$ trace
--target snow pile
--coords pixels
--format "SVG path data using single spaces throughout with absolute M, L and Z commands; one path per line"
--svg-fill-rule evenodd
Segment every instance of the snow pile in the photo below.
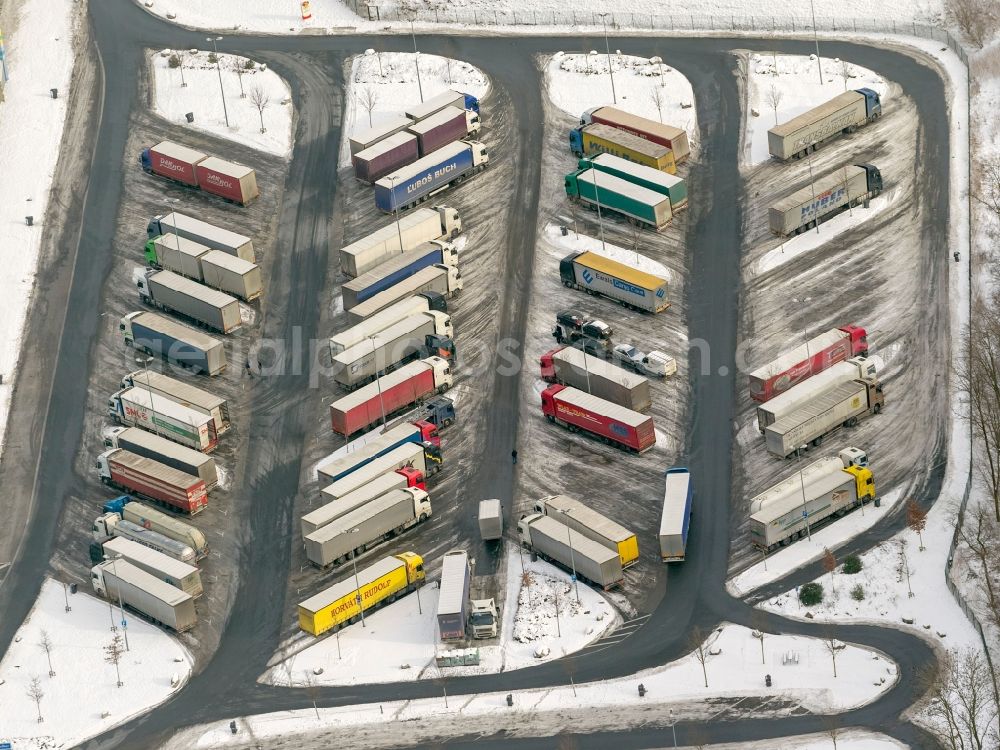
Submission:
M 489 91 L 489 80 L 483 72 L 466 62 L 428 54 L 398 53 L 369 50 L 363 55 L 354 57 L 345 99 L 344 133 L 352 135 L 403 114 L 404 110 L 451 89 L 472 95 L 482 101 Z M 340 163 L 342 167 L 350 164 L 349 141 L 343 138 Z M 490 127 L 490 122 L 483 121 L 484 128 Z M 371 112 L 367 111 L 369 103 L 373 104 Z M 419 87 L 417 71 L 419 65 Z
M 120 625 L 121 613 L 106 602 L 81 592 L 67 597 L 72 611 L 65 612 L 66 595 L 63 584 L 46 578 L 37 601 L 0 664 L 0 739 L 12 741 L 15 748 L 72 747 L 161 703 L 186 682 L 192 671 L 192 657 L 177 640 L 126 610 L 129 651 L 122 653 L 119 664 L 122 686 L 118 688 L 115 665 L 106 662 L 106 648 L 112 640 L 111 617 Z M 37 706 L 27 694 L 35 677 L 43 695 Z M 53 676 L 49 676 L 49 660 L 40 644 L 44 633 L 48 635 Z M 44 720 L 38 723 L 38 710 Z
M 218 66 L 209 60 L 209 51 L 164 50 L 150 57 L 154 81 L 154 109 L 157 114 L 174 123 L 186 124 L 185 115 L 190 112 L 195 116 L 191 127 L 274 154 L 289 155 L 292 144 L 292 107 L 290 90 L 286 82 L 275 73 L 245 57 L 218 54 Z M 220 73 L 225 96 L 225 111 L 220 90 Z M 262 113 L 254 102 L 255 98 L 263 105 Z M 228 110 L 229 126 L 225 125 Z M 261 119 L 265 132 L 261 133 Z
M 614 706 L 618 716 L 635 719 L 638 710 L 647 721 L 651 711 L 663 716 L 671 705 L 677 707 L 678 720 L 684 720 L 689 711 L 700 720 L 707 720 L 718 711 L 719 698 L 759 697 L 766 702 L 776 696 L 785 697 L 814 712 L 841 711 L 871 702 L 894 685 L 897 678 L 896 666 L 879 654 L 851 645 L 836 648 L 836 678 L 831 656 L 824 641 L 797 636 L 765 634 L 762 659 L 761 642 L 748 628 L 727 624 L 710 634 L 704 646 L 704 672 L 695 652 L 673 663 L 621 679 L 540 689 L 465 695 L 446 702 L 440 698 L 390 702 L 319 709 L 320 720 L 312 708 L 242 718 L 239 723 L 258 741 L 304 733 L 403 722 L 414 732 L 426 732 L 436 738 L 465 733 L 473 720 L 480 732 L 489 734 L 494 720 L 509 723 L 511 710 L 505 698 L 511 692 L 519 729 L 525 734 L 540 727 L 554 736 L 568 720 L 579 731 L 590 731 L 587 709 L 599 706 Z M 223 747 L 243 739 L 233 736 L 226 725 L 195 727 L 176 736 L 169 747 Z M 764 675 L 772 675 L 772 688 L 765 687 Z M 645 685 L 646 695 L 638 696 L 637 683 Z M 409 736 L 410 744 L 420 744 L 418 738 Z
M 687 132 L 690 145 L 694 152 L 698 133 L 693 91 L 686 77 L 671 67 L 667 58 L 661 63 L 652 63 L 649 58 L 620 54 L 612 50 L 611 61 L 617 104 L 614 104 L 607 53 L 575 54 L 558 53 L 551 58 L 545 68 L 546 86 L 550 100 L 558 107 L 577 119 L 587 110 L 599 106 L 615 106 L 628 112 L 683 129 Z
M 864 730 L 844 730 L 837 731 L 836 750 L 908 750 L 908 746 L 903 744 L 888 736 Z M 815 734 L 780 738 L 781 750 L 831 750 L 833 744 L 830 734 Z M 712 750 L 773 750 L 776 745 L 774 738 L 759 742 L 732 744 L 712 745 Z
M 379 683 L 508 671 L 536 664 L 541 658 L 556 658 L 577 651 L 605 634 L 620 622 L 608 602 L 599 593 L 584 584 L 579 584 L 579 604 L 569 574 L 547 563 L 523 558 L 524 574 L 519 564 L 508 557 L 506 586 L 507 602 L 500 604 L 502 623 L 498 641 L 469 641 L 469 646 L 480 651 L 480 665 L 438 669 L 434 660 L 439 651 L 449 649 L 439 642 L 436 618 L 439 593 L 436 581 L 424 586 L 418 594 L 410 594 L 366 616 L 364 628 L 359 622 L 314 642 L 301 651 L 277 663 L 260 679 L 271 684 L 303 686 L 307 680 L 319 685 L 338 685 Z M 556 623 L 556 596 L 559 604 L 559 624 Z M 311 641 L 304 636 L 295 640 L 300 643 Z
M 563 258 L 570 252 L 591 252 L 614 260 L 641 271 L 658 276 L 670 281 L 671 277 L 670 271 L 662 264 L 638 253 L 606 242 L 602 245 L 600 239 L 570 231 L 565 236 L 558 225 L 550 223 L 544 227 L 544 237 L 552 245 L 561 249 L 559 253 L 554 253 L 553 257 Z
M 823 245 L 841 234 L 866 222 L 890 206 L 896 200 L 897 190 L 891 190 L 872 199 L 867 208 L 862 205 L 849 209 L 818 226 L 818 231 L 813 229 L 785 240 L 777 247 L 764 254 L 756 263 L 753 272 L 754 276 L 759 276 Z
M 18 26 L 6 38 L 6 64 L 9 80 L 3 87 L 3 100 L 0 104 L 0 172 L 4 177 L 0 191 L 0 225 L 4 226 L 3 240 L 0 244 L 0 266 L 4 271 L 0 281 L 0 298 L 4 300 L 0 327 L 0 451 L 6 429 L 8 411 L 17 368 L 21 338 L 30 299 L 34 286 L 40 245 L 46 219 L 50 189 L 59 152 L 66 112 L 73 63 L 72 38 L 77 5 L 69 0 L 28 0 L 19 7 Z M 50 99 L 49 88 L 58 89 L 59 99 Z M 34 226 L 27 226 L 25 216 L 34 216 Z
M 820 58 L 822 66 L 822 85 L 818 84 L 820 77 L 815 55 L 806 56 L 751 53 L 748 61 L 747 109 L 750 113 L 747 123 L 742 158 L 744 165 L 754 165 L 770 159 L 766 132 L 777 124 L 784 123 L 845 91 L 866 87 L 875 90 L 880 96 L 884 108 L 888 97 L 889 85 L 883 77 L 867 69 L 839 59 Z M 776 114 L 773 104 L 776 98 L 778 103 Z
M 727 589 L 735 596 L 745 596 L 760 587 L 785 576 L 792 571 L 821 558 L 827 549 L 833 549 L 868 529 L 883 518 L 894 508 L 900 497 L 900 490 L 893 490 L 881 498 L 879 509 L 870 503 L 852 511 L 843 517 L 832 521 L 812 532 L 811 539 L 803 538 L 769 555 L 740 573 L 727 582 Z

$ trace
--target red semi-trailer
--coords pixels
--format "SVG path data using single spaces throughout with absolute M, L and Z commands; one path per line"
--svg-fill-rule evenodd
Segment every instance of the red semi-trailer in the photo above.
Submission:
M 765 402 L 810 377 L 836 364 L 856 356 L 865 356 L 868 352 L 867 332 L 863 327 L 848 325 L 821 333 L 806 343 L 786 352 L 771 362 L 751 372 L 749 379 L 750 395 L 755 401 Z
M 401 411 L 435 393 L 444 393 L 454 383 L 449 362 L 439 357 L 434 356 L 410 363 L 394 371 L 334 402 L 330 406 L 332 428 L 334 432 L 347 436 L 363 431 L 372 425 Z
M 164 141 L 148 149 L 149 162 L 147 170 L 157 175 L 191 186 L 198 186 L 198 181 L 196 170 L 197 164 L 207 158 L 207 155 L 182 145 Z
M 104 483 L 114 485 L 134 494 L 149 498 L 173 509 L 194 515 L 208 506 L 207 490 L 204 480 L 149 458 L 143 457 L 122 449 L 114 449 L 100 454 L 96 464 L 99 476 Z
M 654 426 L 651 418 L 632 410 L 571 387 L 560 385 L 553 385 L 543 391 L 541 397 L 543 414 L 552 422 L 558 423 L 573 432 L 587 432 L 612 445 L 640 453 L 654 446 L 656 441 Z
M 140 151 L 140 164 L 144 171 L 161 176 L 224 198 L 244 206 L 259 196 L 255 173 L 252 168 L 202 153 L 182 145 L 164 141 Z

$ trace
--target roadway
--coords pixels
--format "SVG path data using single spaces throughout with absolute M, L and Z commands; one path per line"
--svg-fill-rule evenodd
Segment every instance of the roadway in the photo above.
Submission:
M 693 209 L 689 338 L 706 340 L 712 351 L 711 373 L 693 375 L 694 403 L 687 451 L 699 502 L 688 562 L 670 572 L 663 598 L 645 625 L 620 644 L 574 657 L 577 681 L 624 676 L 683 655 L 692 626 L 706 631 L 722 620 L 748 625 L 751 609 L 724 592 L 729 547 L 728 524 L 739 272 L 741 180 L 736 159 L 741 113 L 734 58 L 726 51 L 741 48 L 809 54 L 809 45 L 801 41 L 636 38 L 620 44 L 633 54 L 662 56 L 690 79 L 695 89 L 703 152 L 689 189 L 703 199 Z M 92 747 L 151 748 L 182 726 L 304 705 L 302 692 L 256 684 L 275 645 L 286 606 L 279 602 L 288 573 L 289 545 L 251 543 L 291 537 L 292 505 L 300 475 L 300 452 L 318 396 L 307 388 L 306 374 L 258 380 L 251 435 L 280 435 L 280 441 L 253 440 L 246 465 L 255 473 L 247 482 L 257 499 L 246 525 L 237 596 L 217 653 L 171 702 L 87 744 Z M 85 386 L 77 374 L 97 329 L 100 288 L 107 271 L 121 188 L 122 158 L 130 112 L 135 104 L 143 48 L 192 48 L 203 43 L 204 35 L 162 23 L 127 0 L 90 4 L 92 29 L 105 81 L 90 178 L 82 219 L 51 390 L 38 398 L 48 418 L 36 433 L 42 466 L 71 466 L 81 438 Z M 312 339 L 318 322 L 316 301 L 326 286 L 327 223 L 336 198 L 336 156 L 339 140 L 342 59 L 375 45 L 375 37 L 310 37 L 239 36 L 224 39 L 223 51 L 249 54 L 267 62 L 290 81 L 300 117 L 277 245 L 291 258 L 276 267 L 270 288 L 282 290 L 272 302 L 263 336 Z M 508 268 L 526 269 L 506 277 L 498 337 L 523 341 L 537 220 L 542 111 L 540 74 L 533 65 L 533 55 L 597 43 L 591 39 L 422 36 L 419 49 L 464 59 L 486 71 L 516 104 L 517 183 L 512 187 L 513 219 L 507 238 Z M 843 715 L 841 724 L 872 727 L 919 747 L 935 745 L 927 734 L 898 717 L 919 698 L 917 673 L 936 658 L 929 644 L 910 633 L 870 626 L 835 626 L 836 637 L 884 651 L 900 665 L 899 684 L 870 705 Z M 32 604 L 46 569 L 71 473 L 41 471 L 22 494 L 47 501 L 30 516 L 22 550 L 0 588 L 0 650 L 4 650 Z M 929 69 L 896 52 L 830 42 L 823 54 L 850 59 L 899 83 L 916 100 L 922 121 L 927 172 L 947 187 L 949 151 L 943 84 Z M 517 434 L 518 376 L 498 376 L 487 416 L 486 456 L 507 456 Z M 566 682 L 564 667 L 556 663 L 499 675 L 449 680 L 449 694 L 538 687 Z M 714 741 L 750 739 L 822 730 L 820 718 L 805 716 L 773 720 L 724 722 L 702 727 Z M 318 705 L 328 706 L 437 695 L 437 688 L 424 682 L 322 689 Z M 470 496 L 511 498 L 515 488 L 505 461 L 494 461 L 478 476 Z M 664 743 L 650 731 L 579 739 L 582 747 L 646 747 Z M 766 630 L 819 635 L 818 626 L 766 615 Z M 926 193 L 931 215 L 947 216 L 947 188 Z M 405 51 L 410 41 L 402 36 L 377 37 L 381 49 Z M 891 532 L 898 520 L 868 534 L 854 546 L 869 545 Z M 937 246 L 946 246 L 946 221 L 936 225 Z M 785 588 L 806 575 L 801 572 L 774 586 Z M 933 481 L 918 496 L 931 497 Z

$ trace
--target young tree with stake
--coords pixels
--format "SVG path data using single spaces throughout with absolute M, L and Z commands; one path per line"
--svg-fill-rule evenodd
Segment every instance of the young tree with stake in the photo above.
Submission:
M 120 674 L 120 661 L 124 651 L 122 637 L 116 632 L 112 637 L 111 641 L 104 647 L 105 658 L 105 662 L 114 665 L 116 671 L 117 681 L 117 687 L 122 687 L 123 685 Z
M 703 673 L 704 685 L 707 689 L 709 685 L 707 675 L 706 663 L 708 655 L 705 645 L 705 637 L 700 627 L 695 626 L 689 635 L 688 640 L 688 644 L 693 650 L 694 655 L 696 659 L 701 666 Z
M 42 629 L 40 632 L 38 647 L 45 652 L 47 658 L 49 670 L 48 674 L 50 678 L 55 676 L 55 672 L 52 667 L 51 654 L 53 647 L 52 641 L 46 630 Z
M 35 703 L 37 714 L 37 722 L 41 724 L 44 720 L 40 708 L 41 701 L 45 695 L 40 685 L 40 679 L 36 676 L 32 676 L 26 695 Z
M 830 655 L 832 660 L 833 672 L 834 679 L 837 677 L 837 669 L 836 662 L 837 652 L 842 648 L 843 644 L 836 640 L 832 633 L 828 632 L 823 641 L 824 646 Z
M 773 84 L 771 84 L 766 96 L 766 102 L 772 108 L 776 127 L 778 123 L 777 111 L 784 97 L 784 93 Z
M 361 105 L 368 113 L 369 127 L 372 127 L 372 114 L 374 109 L 377 105 L 379 98 L 377 90 L 371 87 L 365 87 L 358 96 L 358 100 Z
M 922 532 L 925 528 L 926 524 L 926 512 L 913 498 L 909 498 L 906 504 L 906 512 L 907 524 L 910 529 L 918 534 L 919 546 L 919 551 L 925 550 L 922 540 Z
M 267 94 L 259 84 L 255 84 L 250 90 L 249 98 L 254 107 L 257 108 L 260 119 L 260 134 L 267 132 L 263 122 L 263 111 L 270 105 L 270 100 Z
M 834 594 L 836 594 L 834 575 L 835 570 L 837 565 L 837 561 L 835 556 L 828 548 L 824 548 L 824 553 L 822 559 L 822 564 L 825 571 L 830 574 L 831 580 L 831 589 Z
M 665 102 L 664 101 L 662 90 L 661 87 L 653 86 L 650 92 L 650 99 L 656 108 L 657 108 L 659 120 L 661 124 L 663 123 L 662 114 L 662 108 Z

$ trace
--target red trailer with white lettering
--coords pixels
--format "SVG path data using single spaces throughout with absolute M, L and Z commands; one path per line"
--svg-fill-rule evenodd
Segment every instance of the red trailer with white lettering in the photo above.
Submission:
M 154 460 L 120 449 L 112 449 L 101 454 L 96 463 L 99 477 L 104 483 L 118 487 L 132 494 L 148 498 L 174 510 L 194 515 L 208 506 L 207 488 L 204 480 Z
M 143 166 L 151 173 L 191 186 L 198 187 L 198 178 L 196 172 L 196 165 L 208 157 L 207 155 L 182 145 L 164 141 L 145 150 L 143 155 L 148 157 L 148 164 L 144 161 Z
M 204 191 L 221 197 L 244 206 L 259 196 L 255 175 L 255 171 L 251 168 L 213 156 L 205 159 L 196 165 L 196 170 L 199 187 Z
M 806 343 L 786 352 L 771 362 L 751 372 L 749 379 L 750 395 L 755 401 L 765 402 L 812 376 L 836 364 L 857 356 L 865 356 L 868 352 L 867 332 L 863 327 L 848 325 L 821 333 Z
M 644 452 L 655 445 L 656 439 L 653 421 L 650 417 L 568 386 L 554 385 L 542 391 L 541 398 L 543 414 L 552 422 L 558 423 L 573 432 L 586 432 L 611 445 L 639 453 Z

